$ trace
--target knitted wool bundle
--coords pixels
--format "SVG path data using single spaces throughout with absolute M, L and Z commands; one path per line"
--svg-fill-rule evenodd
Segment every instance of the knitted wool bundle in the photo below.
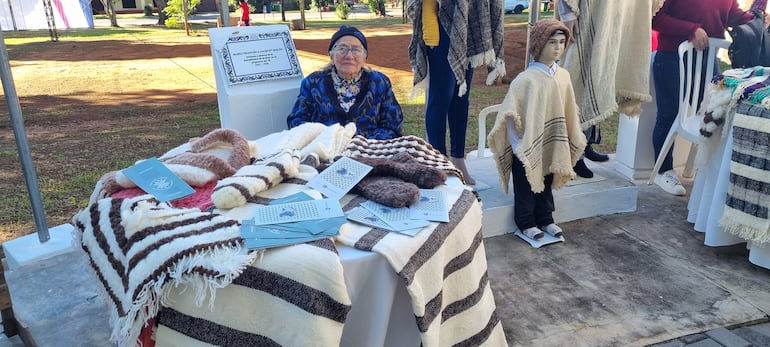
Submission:
M 373 167 L 366 177 L 354 187 L 354 192 L 372 201 L 388 206 L 397 208 L 409 206 L 419 201 L 419 188 L 431 189 L 445 183 L 447 176 L 445 172 L 439 169 L 422 164 L 405 151 L 394 155 L 389 158 L 375 158 L 357 157 L 353 159 Z
M 557 31 L 563 31 L 566 37 L 568 43 L 570 39 L 570 31 L 565 25 L 558 20 L 550 18 L 538 21 L 530 30 L 530 52 L 535 60 L 539 59 L 542 50 L 552 35 Z

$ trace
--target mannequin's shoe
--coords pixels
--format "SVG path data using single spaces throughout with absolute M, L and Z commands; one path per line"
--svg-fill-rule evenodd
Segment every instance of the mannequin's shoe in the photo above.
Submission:
M 588 159 L 595 162 L 605 162 L 609 160 L 609 156 L 607 154 L 599 153 L 595 151 L 594 150 L 590 144 L 586 146 L 584 156 Z
M 543 238 L 544 236 L 544 232 L 538 228 L 536 227 L 531 227 L 522 231 L 523 234 L 529 238 L 535 240 L 539 240 Z
M 559 226 L 554 223 L 552 223 L 540 228 L 543 231 L 554 237 L 559 238 L 563 236 L 563 231 Z
M 586 178 L 592 178 L 594 175 L 592 171 L 587 167 L 583 159 L 579 159 L 581 160 L 578 160 L 574 168 L 573 168 L 576 174 L 581 177 Z

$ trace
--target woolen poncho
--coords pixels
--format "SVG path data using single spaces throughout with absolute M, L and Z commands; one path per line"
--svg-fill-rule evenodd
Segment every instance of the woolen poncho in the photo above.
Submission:
M 577 106 L 569 72 L 559 66 L 553 78 L 538 68 L 530 67 L 518 75 L 511 83 L 509 89 L 497 115 L 494 126 L 489 135 L 489 145 L 494 155 L 503 192 L 507 194 L 514 154 L 524 164 L 527 177 L 533 192 L 538 193 L 544 191 L 544 177 L 550 173 L 555 174 L 551 189 L 558 189 L 576 176 L 572 168 L 583 153 L 587 141 L 580 127 Z M 506 125 L 508 117 L 513 119 L 519 139 L 517 147 L 513 149 L 508 138 Z
M 474 68 L 485 64 L 489 71 L 485 84 L 490 85 L 498 78 L 506 75 L 503 50 L 503 13 L 502 0 L 444 0 L 439 2 L 438 16 L 440 25 L 444 28 L 451 39 L 448 60 L 459 86 L 459 96 L 463 96 L 468 89 L 465 79 L 465 74 L 468 67 Z M 428 74 L 427 47 L 423 41 L 422 18 L 422 0 L 408 0 L 407 13 L 413 24 L 413 31 L 408 53 L 414 76 L 412 97 L 417 90 L 424 90 Z
M 581 126 L 585 129 L 600 122 L 617 111 L 632 116 L 639 115 L 641 111 L 641 103 L 652 101 L 649 91 L 651 31 L 651 18 L 661 6 L 664 0 L 564 0 L 578 18 L 578 32 L 573 34 L 574 42 L 568 46 L 562 59 L 562 66 L 573 76 L 573 85 L 580 110 Z

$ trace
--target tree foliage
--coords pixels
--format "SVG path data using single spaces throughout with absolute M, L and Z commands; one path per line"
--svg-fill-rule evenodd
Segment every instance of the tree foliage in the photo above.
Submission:
M 344 1 L 341 1 L 335 5 L 335 12 L 338 18 L 343 19 L 347 19 L 349 14 L 351 10 L 350 6 Z
M 167 17 L 165 24 L 167 27 L 174 28 L 182 27 L 182 23 L 185 23 L 191 14 L 195 12 L 195 8 L 200 4 L 200 0 L 168 0 L 166 6 L 163 10 Z

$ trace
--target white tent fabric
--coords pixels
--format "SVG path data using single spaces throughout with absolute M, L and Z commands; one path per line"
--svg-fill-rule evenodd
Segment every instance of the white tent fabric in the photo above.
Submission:
M 17 0 L 0 0 L 0 26 L 4 31 L 15 30 L 31 30 L 48 29 L 43 1 Z M 94 28 L 92 11 L 90 5 L 90 0 L 51 0 L 56 29 L 87 28 Z

